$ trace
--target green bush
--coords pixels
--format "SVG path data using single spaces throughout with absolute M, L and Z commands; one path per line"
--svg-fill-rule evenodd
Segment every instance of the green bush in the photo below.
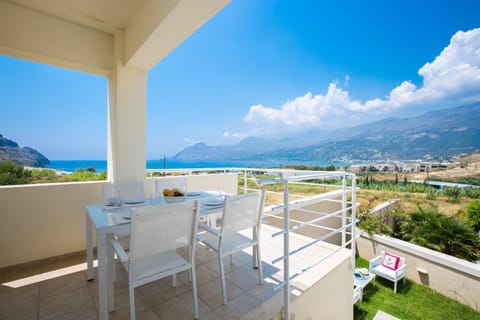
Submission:
M 480 199 L 475 199 L 477 200 L 473 200 L 466 208 L 465 207 L 464 214 L 469 224 L 476 232 L 480 232 Z
M 89 181 L 102 180 L 106 180 L 106 172 L 97 173 L 88 171 L 82 170 L 77 169 L 75 172 L 69 175 L 65 176 L 66 181 Z
M 402 222 L 400 233 L 403 239 L 431 249 L 436 250 L 454 256 L 471 261 L 475 261 L 480 259 L 480 239 L 473 228 L 465 222 L 458 220 L 440 213 L 435 207 L 423 208 L 419 207 L 419 209 Z
M 32 175 L 30 170 L 25 170 L 23 165 L 14 162 L 10 160 L 0 161 L 0 185 L 8 185 L 27 184 L 32 181 Z
M 480 188 L 465 188 L 464 190 L 465 196 L 470 198 L 473 199 L 480 199 Z
M 456 203 L 459 202 L 460 199 L 462 195 L 463 194 L 462 189 L 457 186 L 450 187 L 446 186 L 442 188 L 442 190 L 443 194 L 448 197 L 450 202 Z
M 58 176 L 57 175 L 54 170 L 42 169 L 32 169 L 31 172 L 32 177 L 35 179 L 54 179 Z

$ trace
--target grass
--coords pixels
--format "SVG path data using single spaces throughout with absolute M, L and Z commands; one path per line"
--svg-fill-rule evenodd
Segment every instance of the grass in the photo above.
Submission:
M 407 280 L 404 286 L 402 281 L 398 282 L 397 294 L 393 294 L 393 282 L 377 277 L 375 284 L 371 283 L 365 289 L 363 293 L 363 300 L 354 306 L 354 320 L 361 320 L 373 319 L 379 309 L 398 318 L 412 320 L 426 320 L 430 319 L 441 320 L 480 320 L 480 313 L 467 306 L 433 291 L 432 289 L 408 280 Z M 356 262 L 358 268 L 368 268 L 368 261 L 360 258 Z

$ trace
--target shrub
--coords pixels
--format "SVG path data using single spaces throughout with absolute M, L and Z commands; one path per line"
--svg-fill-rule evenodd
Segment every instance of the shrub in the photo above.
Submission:
M 426 195 L 427 193 L 426 199 L 429 200 L 435 200 L 437 197 L 437 190 L 435 188 L 431 187 L 427 187 L 426 190 Z
M 466 208 L 465 207 L 464 214 L 469 224 L 476 232 L 480 232 L 480 199 L 475 199 L 477 200 L 473 200 Z
M 449 201 L 456 203 L 459 202 L 460 199 L 462 195 L 462 189 L 456 186 L 451 187 L 445 186 L 447 187 L 443 187 L 442 190 L 443 194 L 449 198 Z
M 472 227 L 464 222 L 442 214 L 434 207 L 430 207 L 426 209 L 419 207 L 419 210 L 410 215 L 401 225 L 401 235 L 404 240 L 410 241 L 419 245 L 470 261 L 475 261 L 480 259 L 480 239 Z
M 31 183 L 32 179 L 31 171 L 24 169 L 23 165 L 14 162 L 10 160 L 0 161 L 0 185 L 7 185 L 26 184 Z
M 464 190 L 465 196 L 466 196 L 472 199 L 480 199 L 480 188 L 467 188 L 465 189 Z

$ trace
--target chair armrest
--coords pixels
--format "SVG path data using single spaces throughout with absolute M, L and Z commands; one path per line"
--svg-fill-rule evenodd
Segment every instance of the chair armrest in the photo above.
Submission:
M 207 225 L 208 224 L 200 223 L 199 226 L 201 228 L 208 232 L 209 232 L 215 235 L 216 236 L 220 236 L 220 231 Z
M 378 265 L 382 264 L 381 263 L 382 256 L 380 256 L 382 255 L 378 256 L 369 261 L 369 271 L 370 271 L 375 267 Z
M 123 247 L 118 240 L 114 239 L 113 239 L 110 241 L 113 247 L 113 248 L 122 262 L 126 262 L 129 260 L 129 256 L 128 255 L 125 251 Z
M 404 264 L 402 266 L 397 269 L 396 273 L 397 277 L 399 276 L 403 276 L 402 277 L 406 275 L 406 266 L 408 265 Z

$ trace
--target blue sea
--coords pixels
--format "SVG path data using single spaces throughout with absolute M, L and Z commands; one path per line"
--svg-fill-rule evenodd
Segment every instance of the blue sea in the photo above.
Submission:
M 286 165 L 297 164 L 325 166 L 330 165 L 331 163 L 327 163 L 304 161 L 186 161 L 172 160 L 166 159 L 165 168 L 169 169 L 188 168 L 229 168 L 233 167 L 238 168 L 244 168 L 248 167 L 255 168 L 261 168 L 282 167 Z M 51 160 L 51 163 L 48 168 L 71 172 L 73 172 L 80 168 L 85 169 L 91 167 L 95 168 L 95 172 L 102 172 L 107 171 L 107 160 Z M 146 165 L 147 169 L 164 169 L 164 162 L 163 160 L 147 160 Z M 339 164 L 332 163 L 338 167 Z

